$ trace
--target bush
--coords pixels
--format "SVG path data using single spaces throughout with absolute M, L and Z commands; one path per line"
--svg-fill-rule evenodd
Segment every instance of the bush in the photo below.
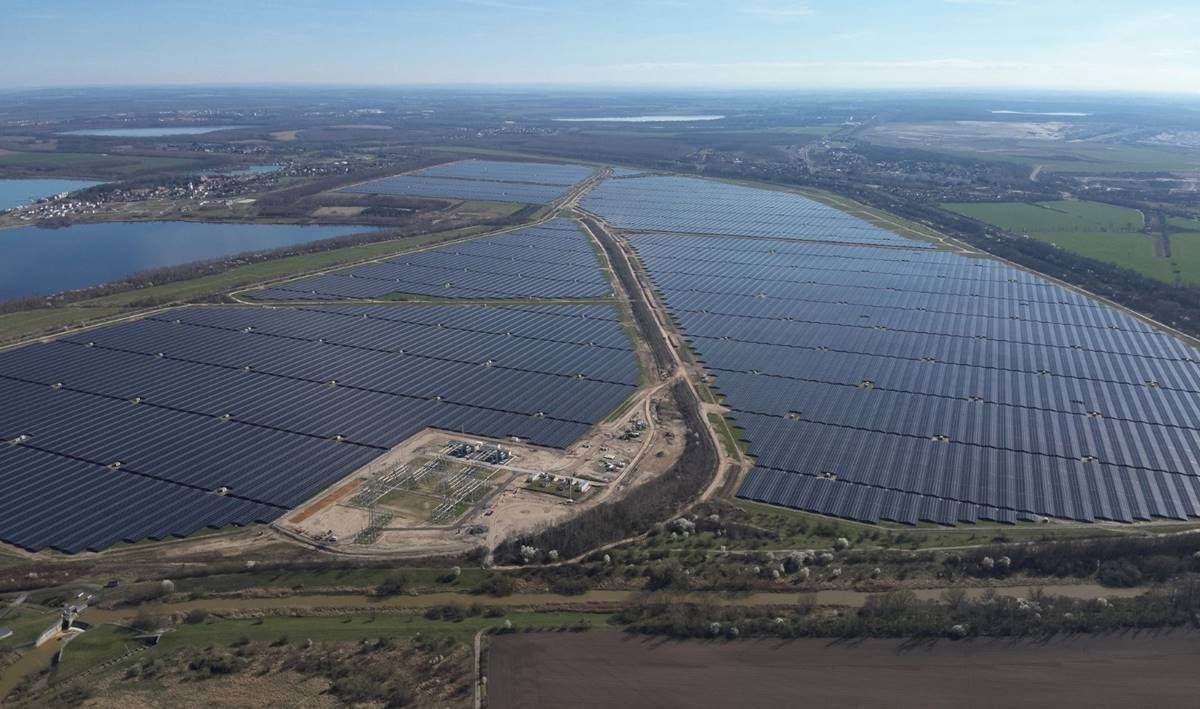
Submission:
M 441 605 L 430 607 L 424 614 L 425 618 L 432 620 L 440 620 L 454 622 L 460 622 L 467 616 L 461 606 L 455 605 Z
M 153 613 L 145 608 L 141 608 L 137 613 L 132 620 L 130 626 L 135 631 L 141 633 L 147 633 L 154 632 L 162 628 L 165 623 L 162 617 Z
M 557 577 L 551 580 L 549 586 L 549 590 L 553 593 L 561 595 L 580 595 L 590 590 L 592 586 L 587 577 L 581 576 L 576 576 L 572 577 Z
M 515 589 L 515 583 L 511 576 L 503 574 L 493 574 L 484 580 L 471 589 L 471 593 L 479 595 L 489 595 L 499 597 L 511 595 Z
M 1139 585 L 1143 579 L 1142 573 L 1135 564 L 1127 560 L 1123 560 L 1103 562 L 1097 572 L 1097 580 L 1101 585 L 1113 587 L 1133 587 Z
M 376 596 L 387 597 L 398 595 L 406 593 L 409 587 L 409 580 L 407 576 L 403 574 L 395 574 L 389 576 L 377 585 L 374 592 Z
M 196 608 L 187 612 L 184 617 L 184 622 L 188 624 L 199 624 L 204 622 L 209 616 L 208 610 Z

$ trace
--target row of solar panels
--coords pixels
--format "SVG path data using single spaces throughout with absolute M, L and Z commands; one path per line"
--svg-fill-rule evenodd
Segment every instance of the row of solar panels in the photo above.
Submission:
M 55 506 L 60 525 L 47 528 L 29 514 L 0 515 L 0 539 L 32 549 L 48 546 L 65 551 L 103 548 L 116 540 L 188 534 L 199 527 L 270 520 L 307 499 L 421 429 L 431 427 L 490 437 L 518 436 L 540 445 L 566 447 L 636 390 L 637 364 L 618 314 L 611 305 L 532 306 L 327 306 L 299 309 L 222 307 L 186 309 L 0 353 L 0 437 L 20 452 L 19 485 L 4 482 L 4 497 L 80 500 L 77 506 Z M 68 477 L 74 488 L 62 494 L 57 488 Z M 171 515 L 185 503 L 196 513 Z
M 1084 521 L 1103 519 L 1129 522 L 1157 517 L 1183 518 L 1200 516 L 1200 479 L 1190 476 L 953 444 L 772 417 L 758 417 L 742 414 L 736 418 L 752 442 L 748 452 L 756 458 L 758 468 L 799 477 L 824 478 L 911 495 L 909 505 L 924 496 L 1010 510 L 1025 516 L 1041 515 Z M 803 469 L 797 471 L 797 460 L 803 460 Z M 942 524 L 944 519 L 927 519 Z
M 645 176 L 652 174 L 652 171 L 633 168 L 621 167 L 613 167 L 609 176 L 613 179 L 622 179 Z
M 789 381 L 814 383 L 908 393 L 945 400 L 977 402 L 989 406 L 1013 407 L 1024 410 L 1060 412 L 1200 430 L 1200 405 L 1192 392 L 1088 378 L 1045 375 L 1038 372 L 926 361 L 911 357 L 886 357 L 846 351 L 814 349 L 787 349 L 750 343 L 695 337 L 688 339 L 702 353 L 698 359 L 714 372 L 720 384 L 743 375 L 768 378 L 785 391 Z
M 32 550 L 50 547 L 69 552 L 102 549 L 124 540 L 161 539 L 209 526 L 243 525 L 274 520 L 283 510 L 230 496 L 221 496 L 133 474 L 118 474 L 103 466 L 22 446 L 0 446 L 0 530 L 5 541 Z
M 300 279 L 254 292 L 253 297 L 262 300 L 302 300 L 364 298 L 378 298 L 394 294 L 409 294 L 453 298 L 593 298 L 611 296 L 611 288 L 589 238 L 568 219 L 557 219 L 547 224 L 481 238 L 347 269 L 328 274 Z
M 941 442 L 1030 453 L 1069 460 L 1094 459 L 1117 466 L 1193 475 L 1200 473 L 1197 443 L 1200 439 L 1200 429 L 1136 422 L 1094 415 L 1082 410 L 1019 409 L 965 399 L 942 399 L 900 390 L 883 390 L 852 385 L 832 386 L 823 382 L 800 381 L 771 376 L 721 372 L 716 379 L 716 388 L 736 390 L 736 411 L 774 416 Z
M 884 299 L 864 287 L 826 284 L 758 284 L 699 281 L 696 276 L 663 272 L 656 280 L 662 287 L 689 294 L 689 301 L 680 308 L 785 320 L 793 316 L 796 308 L 816 304 L 854 305 L 873 311 L 879 309 L 916 312 L 935 312 L 954 316 L 999 320 L 1014 320 L 1079 328 L 1107 329 L 1143 333 L 1151 331 L 1148 326 L 1115 310 L 1089 307 L 1071 308 L 1058 303 L 992 298 L 968 297 L 946 293 L 891 290 Z
M 803 240 L 884 244 L 913 248 L 932 245 L 905 239 L 891 232 L 795 193 L 754 189 L 715 181 L 675 176 L 650 176 L 605 181 L 587 193 L 580 202 L 582 206 L 618 228 L 633 231 L 660 231 L 690 233 L 739 235 Z
M 1051 376 L 1059 376 L 1175 390 L 1194 393 L 1200 390 L 1199 373 L 1194 363 L 1093 350 L 1040 345 L 1030 341 L 1008 341 L 911 331 L 880 329 L 853 324 L 792 321 L 755 320 L 743 317 L 679 311 L 675 313 L 679 322 L 690 334 L 708 339 L 741 341 L 755 345 L 847 353 L 857 353 L 915 360 L 933 364 L 945 363 Z
M 953 252 L 937 249 L 900 249 L 831 242 L 811 242 L 766 238 L 753 240 L 738 236 L 730 237 L 714 236 L 699 242 L 693 239 L 678 239 L 672 234 L 646 234 L 637 235 L 641 248 L 646 252 L 688 260 L 740 263 L 777 263 L 781 265 L 793 265 L 795 260 L 773 258 L 779 255 L 812 256 L 829 259 L 831 263 L 846 262 L 858 265 L 887 264 L 907 264 L 990 270 L 1006 274 L 1006 280 L 1013 269 L 1000 261 L 984 258 L 964 260 Z
M 742 497 L 863 520 L 932 521 L 949 524 L 980 519 L 1011 521 L 1043 515 L 1083 520 L 1197 516 L 1200 504 L 1200 352 L 1104 304 L 1003 264 L 949 253 L 854 245 L 794 244 L 781 240 L 636 233 L 629 241 L 741 429 L 758 464 L 739 492 Z
M 579 182 L 591 175 L 593 171 L 590 167 L 572 164 L 533 162 L 521 162 L 469 159 L 434 166 L 417 171 L 413 174 L 432 177 L 513 182 L 525 182 L 550 185 L 569 186 Z
M 908 252 L 891 248 L 862 247 L 861 258 L 853 258 L 853 247 L 837 245 L 835 250 L 828 244 L 794 243 L 791 249 L 779 252 L 755 251 L 746 247 L 768 243 L 789 243 L 762 239 L 731 239 L 717 236 L 712 239 L 723 244 L 723 250 L 690 248 L 673 234 L 642 234 L 637 236 L 644 253 L 672 259 L 678 271 L 717 275 L 757 277 L 767 280 L 802 282 L 811 278 L 814 272 L 865 273 L 913 278 L 932 277 L 981 283 L 1017 283 L 1054 289 L 1052 284 L 1030 273 L 1010 268 L 1001 268 L 993 260 L 960 258 L 954 261 L 923 259 L 902 259 L 901 256 L 912 253 L 922 256 L 945 252 Z M 1079 295 L 1081 303 L 1087 299 Z
M 458 199 L 543 204 L 551 202 L 565 194 L 571 186 L 589 176 L 593 171 L 586 166 L 542 163 L 520 163 L 478 160 L 468 160 L 428 168 L 413 173 L 382 178 L 343 188 L 344 192 L 414 196 L 449 199 Z
M 1148 337 L 1142 332 L 1005 318 L 1001 319 L 944 314 L 929 310 L 918 311 L 893 309 L 881 303 L 875 306 L 852 304 L 779 300 L 775 298 L 740 297 L 688 291 L 674 309 L 700 317 L 706 315 L 714 324 L 722 318 L 730 318 L 722 332 L 738 339 L 764 340 L 801 325 L 792 324 L 840 326 L 926 334 L 947 338 L 980 339 L 1090 352 L 1102 352 L 1176 363 L 1181 371 L 1194 373 L 1191 351 L 1177 341 L 1158 337 Z

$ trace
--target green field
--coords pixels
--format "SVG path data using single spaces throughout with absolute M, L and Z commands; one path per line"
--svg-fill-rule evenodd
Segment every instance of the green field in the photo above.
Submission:
M 0 639 L 0 651 L 11 649 L 25 644 L 34 642 L 40 634 L 53 624 L 59 617 L 58 612 L 40 608 L 33 608 L 26 606 L 19 606 L 15 609 L 10 609 L 6 600 L 0 603 L 0 628 L 7 628 L 12 631 L 12 635 L 6 638 Z
M 226 619 L 213 616 L 203 623 L 178 625 L 164 635 L 159 645 L 142 656 L 163 656 L 175 650 L 226 645 L 244 639 L 253 642 L 277 642 L 288 637 L 296 644 L 308 639 L 323 643 L 356 642 L 369 639 L 413 637 L 418 634 L 450 638 L 467 643 L 477 631 L 499 627 L 507 619 L 516 630 L 528 629 L 549 630 L 582 623 L 591 628 L 602 629 L 607 627 L 608 615 L 580 612 L 511 612 L 499 617 L 469 615 L 458 621 L 430 619 L 419 613 L 376 613 L 316 616 L 274 616 L 257 619 Z M 52 684 L 67 681 L 98 665 L 119 659 L 128 651 L 141 646 L 130 631 L 114 625 L 100 625 L 73 640 L 63 654 L 62 664 L 53 672 Z
M 1173 234 L 1170 238 L 1172 256 L 1166 259 L 1156 253 L 1155 237 L 1142 232 L 1144 221 L 1140 211 L 1133 209 L 1087 201 L 1055 201 L 1035 203 L 952 203 L 941 205 L 946 209 L 996 226 L 1013 233 L 1026 235 L 1086 257 L 1119 265 L 1164 282 L 1200 283 L 1200 248 L 1191 234 Z
M 1187 231 L 1196 232 L 1200 232 L 1200 219 L 1193 219 L 1181 217 L 1172 217 L 1168 219 L 1168 224 L 1173 227 Z

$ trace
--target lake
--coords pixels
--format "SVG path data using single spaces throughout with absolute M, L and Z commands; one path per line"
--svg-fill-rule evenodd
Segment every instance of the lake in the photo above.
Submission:
M 220 126 L 163 127 L 135 128 L 94 129 L 66 131 L 59 135 L 70 135 L 137 138 L 142 137 L 155 137 L 204 134 L 224 130 L 244 128 L 249 127 L 244 125 L 224 125 Z
M 0 179 L 0 211 L 10 209 L 30 203 L 40 198 L 60 193 L 74 191 L 103 183 L 93 181 L 62 179 Z
M 723 119 L 724 115 L 642 115 L 638 116 L 608 117 L 574 118 L 557 118 L 552 120 L 563 122 L 606 122 L 629 123 L 674 122 L 713 121 Z
M 6 256 L 0 260 L 0 299 L 49 294 L 111 282 L 140 271 L 220 257 L 249 251 L 268 250 L 301 243 L 372 230 L 368 227 L 347 225 L 221 224 L 186 222 L 117 222 L 74 225 L 57 229 L 26 227 L 0 230 L 0 248 Z

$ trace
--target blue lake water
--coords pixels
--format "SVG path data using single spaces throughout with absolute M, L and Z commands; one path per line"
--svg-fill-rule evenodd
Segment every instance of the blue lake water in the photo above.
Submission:
M 371 230 L 364 226 L 337 225 L 220 224 L 164 221 L 160 222 L 124 222 L 74 225 L 57 229 L 26 227 L 0 230 L 0 299 L 49 294 L 110 282 L 134 273 L 160 267 L 216 258 L 249 251 L 264 250 Z
M 9 209 L 30 203 L 40 198 L 60 193 L 74 191 L 102 183 L 93 181 L 60 179 L 0 179 L 0 211 Z
M 62 132 L 61 135 L 71 135 L 138 138 L 136 137 L 158 137 L 182 135 L 195 135 L 230 129 L 243 128 L 248 127 L 243 125 L 223 125 L 221 126 L 162 127 L 137 128 L 87 129 Z

